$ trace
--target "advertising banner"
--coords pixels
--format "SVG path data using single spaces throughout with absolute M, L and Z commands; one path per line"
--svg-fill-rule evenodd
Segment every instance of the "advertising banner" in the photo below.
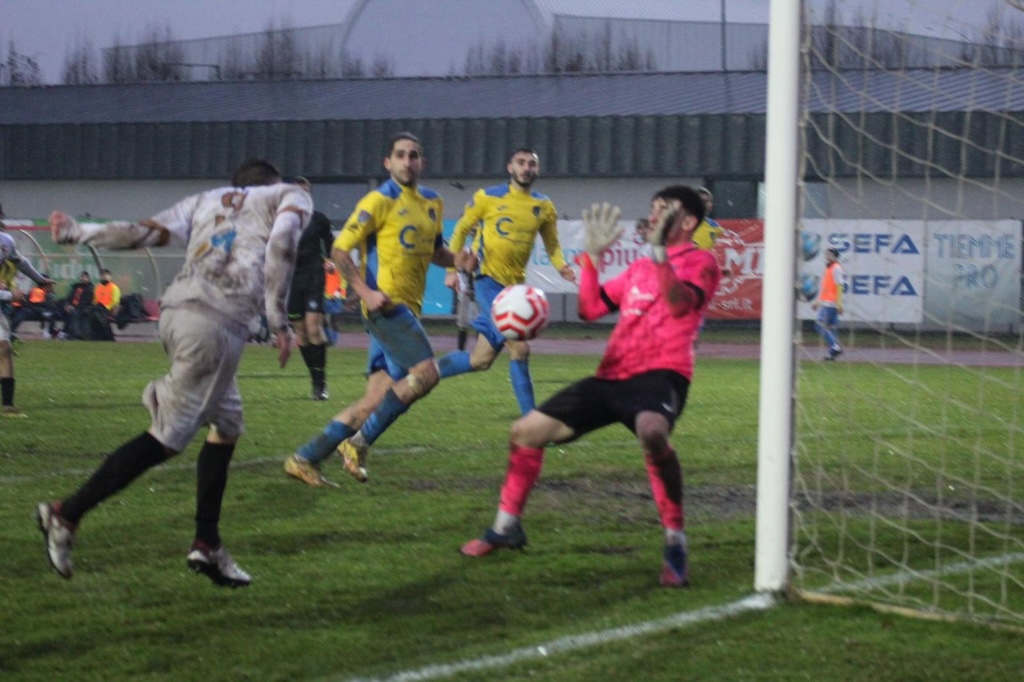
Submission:
M 764 236 L 763 219 L 724 219 L 718 221 L 724 230 L 713 247 L 724 273 L 718 291 L 709 308 L 708 318 L 720 320 L 759 320 L 761 315 L 763 276 Z
M 842 320 L 902 323 L 918 323 L 922 322 L 925 272 L 925 222 L 902 220 L 861 220 L 818 219 L 804 221 L 800 242 L 800 261 L 798 267 L 798 318 L 815 319 L 817 314 L 810 305 L 817 295 L 825 266 L 824 252 L 831 247 L 837 247 L 846 282 Z
M 1003 332 L 1017 328 L 1021 321 L 1021 222 L 1017 220 L 987 221 L 958 221 L 933 221 L 928 224 L 927 243 L 927 276 L 925 284 L 925 322 L 946 328 L 960 328 L 982 331 Z

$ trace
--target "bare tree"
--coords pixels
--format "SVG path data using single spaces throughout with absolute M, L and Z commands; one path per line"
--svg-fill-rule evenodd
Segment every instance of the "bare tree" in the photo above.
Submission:
M 233 41 L 227 43 L 226 47 L 219 60 L 220 70 L 220 77 L 225 80 L 241 80 L 245 78 L 247 73 L 251 72 L 241 48 L 237 42 Z
M 147 27 L 143 36 L 143 42 L 132 49 L 133 80 L 137 82 L 156 82 L 184 80 L 189 75 L 181 46 L 175 40 L 169 25 L 162 28 L 152 25 Z
M 485 64 L 485 46 L 483 42 L 477 44 L 468 48 L 464 62 L 463 71 L 465 75 L 481 75 L 485 73 L 484 62 Z
M 1015 12 L 1012 17 L 1007 17 L 1002 5 L 992 5 L 988 10 L 986 27 L 979 31 L 972 42 L 964 44 L 960 57 L 966 63 L 981 66 L 1018 66 L 1024 63 L 1024 23 Z
M 8 43 L 7 57 L 2 65 L 2 84 L 12 86 L 33 86 L 42 84 L 41 72 L 37 61 L 32 57 L 17 51 L 13 40 Z
M 379 55 L 375 57 L 370 69 L 371 77 L 376 78 L 382 78 L 394 76 L 394 65 L 390 58 L 384 55 Z
M 115 35 L 114 41 L 111 47 L 106 50 L 103 56 L 103 82 L 114 84 L 130 83 L 134 81 L 134 70 L 131 57 L 131 49 L 120 42 L 119 36 Z
M 804 23 L 808 47 L 806 61 L 810 69 L 870 69 L 893 70 L 941 64 L 943 58 L 939 53 L 925 54 L 923 46 L 928 39 L 910 35 L 905 26 L 879 28 L 877 13 L 869 17 L 859 10 L 851 20 L 844 22 L 837 1 L 831 0 L 824 8 L 824 14 L 820 23 L 814 23 L 814 16 L 806 16 Z
M 62 71 L 62 83 L 66 85 L 73 85 L 94 84 L 100 82 L 100 60 L 95 47 L 89 37 L 77 35 L 74 44 L 70 46 L 65 53 Z
M 292 79 L 301 77 L 303 74 L 293 31 L 288 25 L 284 24 L 279 28 L 271 21 L 262 37 L 261 43 L 257 52 L 253 77 L 260 80 Z

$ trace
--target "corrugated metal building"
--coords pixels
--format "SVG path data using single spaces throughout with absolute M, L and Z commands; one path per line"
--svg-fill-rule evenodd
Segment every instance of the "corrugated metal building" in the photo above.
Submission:
M 541 184 L 568 216 L 601 196 L 630 196 L 641 211 L 657 182 L 676 180 L 711 183 L 737 195 L 717 207 L 720 217 L 755 215 L 758 183 L 764 172 L 766 77 L 763 72 L 652 73 L 528 76 L 138 84 L 0 89 L 0 199 L 14 216 L 24 192 L 39 193 L 31 184 L 76 181 L 180 181 L 199 188 L 226 177 L 241 159 L 258 155 L 313 178 L 322 192 L 329 185 L 351 186 L 355 196 L 382 175 L 381 158 L 386 140 L 396 130 L 409 129 L 422 137 L 433 184 L 488 183 L 503 175 L 508 150 L 523 144 L 537 148 L 543 163 Z M 1013 69 L 950 69 L 901 72 L 816 73 L 805 88 L 810 113 L 807 179 L 957 182 L 1024 177 L 1024 87 Z M 450 190 L 449 208 L 456 212 L 465 198 Z M 185 185 L 171 183 L 166 186 L 175 198 Z M 1005 213 L 1010 208 L 990 207 L 989 212 Z

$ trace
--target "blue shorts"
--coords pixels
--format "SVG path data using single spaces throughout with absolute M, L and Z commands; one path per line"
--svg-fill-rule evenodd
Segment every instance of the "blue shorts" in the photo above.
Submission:
M 498 351 L 504 347 L 506 340 L 494 324 L 491 314 L 491 307 L 494 300 L 506 286 L 487 276 L 480 276 L 475 279 L 474 286 L 475 297 L 479 307 L 479 314 L 472 322 L 472 327 L 486 338 L 491 347 Z
M 432 358 L 434 354 L 427 336 L 419 320 L 407 306 L 399 304 L 385 313 L 375 313 L 368 317 L 363 317 L 363 324 L 370 336 L 370 344 L 368 350 L 367 375 L 380 370 L 385 370 L 393 380 L 397 381 L 406 376 L 410 368 L 427 359 Z

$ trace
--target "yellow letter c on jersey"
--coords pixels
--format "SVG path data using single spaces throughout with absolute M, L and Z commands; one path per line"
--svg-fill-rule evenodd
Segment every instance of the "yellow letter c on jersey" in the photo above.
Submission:
M 502 228 L 503 223 L 511 223 L 514 221 L 508 217 L 502 217 L 497 220 L 495 224 L 495 229 L 500 235 L 504 236 L 508 236 L 509 232 Z
M 413 225 L 407 225 L 400 230 L 399 237 L 399 241 L 402 246 L 407 249 L 415 249 L 416 246 L 414 233 L 413 235 L 408 234 L 417 232 L 417 228 Z

